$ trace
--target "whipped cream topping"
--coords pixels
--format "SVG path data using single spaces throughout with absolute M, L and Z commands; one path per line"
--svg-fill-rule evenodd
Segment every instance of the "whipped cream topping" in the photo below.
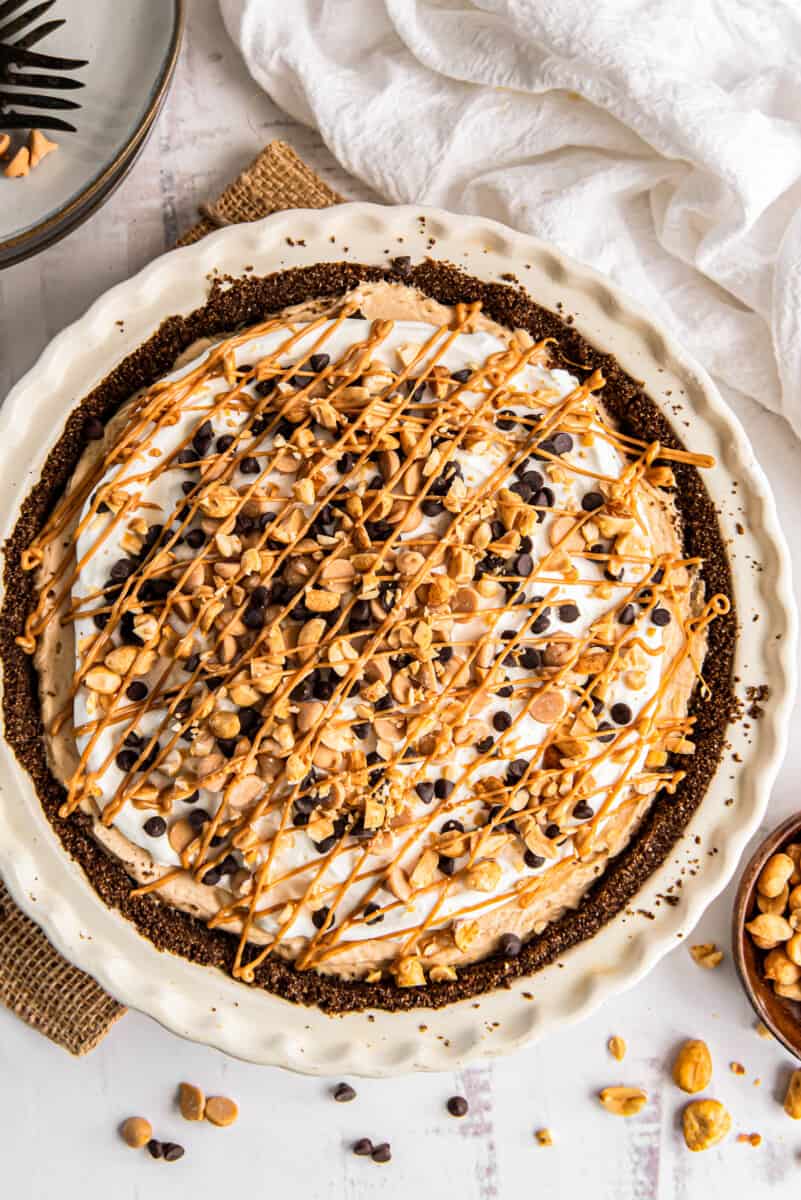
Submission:
M 657 453 L 614 431 L 593 394 L 603 380 L 581 384 L 526 338 L 406 320 L 373 323 L 342 317 L 272 324 L 213 348 L 170 375 L 131 413 L 79 513 L 71 594 L 77 671 L 72 716 L 81 763 L 71 788 L 72 804 L 89 795 L 108 823 L 164 869 L 185 871 L 217 896 L 216 924 L 260 930 L 271 943 L 306 944 L 298 964 L 315 965 L 354 944 L 383 942 L 410 962 L 429 939 L 452 939 L 464 958 L 486 914 L 527 900 L 572 863 L 590 862 L 618 844 L 607 831 L 680 776 L 666 753 L 692 753 L 684 687 L 675 684 L 713 612 L 693 616 L 693 563 L 681 559 L 669 502 L 657 489 L 672 478 Z

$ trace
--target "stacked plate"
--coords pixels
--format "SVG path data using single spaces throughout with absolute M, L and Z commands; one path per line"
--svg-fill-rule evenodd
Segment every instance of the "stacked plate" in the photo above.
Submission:
M 69 96 L 79 100 L 82 106 L 74 115 L 65 113 L 77 127 L 77 132 L 54 135 L 62 149 L 23 180 L 0 179 L 0 268 L 25 259 L 67 234 L 95 211 L 125 177 L 141 151 L 167 93 L 177 59 L 185 18 L 186 0 L 91 0 L 61 0 L 46 16 L 64 19 L 64 24 L 34 48 L 40 53 L 89 61 L 76 75 L 86 86 Z

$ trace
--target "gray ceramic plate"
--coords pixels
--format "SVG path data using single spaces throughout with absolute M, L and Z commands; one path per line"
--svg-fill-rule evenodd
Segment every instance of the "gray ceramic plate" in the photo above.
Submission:
M 62 0 L 49 16 L 65 18 L 65 24 L 36 48 L 45 53 L 90 60 L 87 66 L 74 73 L 87 85 L 74 95 L 83 105 L 73 118 L 77 133 L 54 135 L 61 148 L 25 179 L 10 180 L 0 176 L 0 267 L 7 266 L 41 250 L 79 225 L 106 199 L 128 171 L 144 143 L 167 92 L 176 63 L 185 16 L 185 0 Z

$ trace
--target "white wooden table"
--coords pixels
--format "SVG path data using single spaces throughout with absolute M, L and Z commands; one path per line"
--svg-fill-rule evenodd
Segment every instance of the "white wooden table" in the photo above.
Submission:
M 777 1046 L 756 1036 L 753 1017 L 729 961 L 712 973 L 697 968 L 681 945 L 644 982 L 582 1025 L 508 1059 L 452 1076 L 420 1076 L 391 1081 L 355 1081 L 359 1097 L 347 1106 L 330 1100 L 330 1083 L 242 1064 L 168 1034 L 146 1018 L 131 1012 L 88 1059 L 76 1061 L 0 1009 L 0 1145 L 3 1183 L 0 1194 L 14 1200 L 99 1200 L 248 1194 L 313 1200 L 361 1198 L 456 1197 L 471 1200 L 592 1196 L 594 1200 L 727 1200 L 742 1194 L 754 1200 L 788 1194 L 801 1174 L 801 1130 L 785 1116 L 779 1103 L 791 1060 Z M 354 198 L 372 198 L 341 173 L 315 134 L 287 120 L 249 79 L 222 27 L 215 0 L 193 0 L 187 38 L 170 98 L 142 159 L 105 208 L 78 231 L 34 260 L 0 273 L 0 398 L 33 362 L 52 336 L 111 286 L 166 249 L 195 220 L 197 205 L 216 194 L 271 137 L 284 137 L 341 192 Z M 731 1107 L 735 1132 L 724 1147 L 696 1156 L 684 1149 L 677 1123 L 683 1097 L 670 1082 L 668 1064 L 676 1043 L 686 1036 L 703 1037 L 712 1049 L 716 1069 L 710 1092 Z M 798 513 L 801 446 L 782 422 L 746 401 L 734 403 L 772 480 L 798 569 L 801 565 L 801 524 Z M 183 1078 L 238 1099 L 242 1111 L 238 1124 L 227 1130 L 185 1125 L 172 1108 L 174 1087 Z M 187 1157 L 172 1166 L 126 1149 L 114 1135 L 119 1120 L 133 1113 L 149 1115 L 161 1137 L 184 1143 Z M 765 826 L 772 826 L 800 805 L 801 715 L 796 712 L 795 735 Z M 594 1097 L 599 1087 L 619 1081 L 646 1087 L 651 1101 L 638 1117 L 624 1121 L 603 1113 Z M 731 888 L 708 912 L 691 941 L 716 941 L 727 948 Z M 361 1135 L 392 1142 L 393 1161 L 384 1167 L 351 1155 L 348 1144 Z M 471 1112 L 463 1121 L 448 1117 L 443 1104 L 455 1092 L 468 1096 Z M 625 1037 L 630 1051 L 621 1065 L 609 1058 L 604 1043 L 613 1032 Z M 553 1131 L 554 1148 L 538 1148 L 532 1131 L 545 1125 Z M 760 1148 L 735 1142 L 735 1133 L 761 1132 Z M 746 1065 L 744 1077 L 729 1072 L 731 1059 Z

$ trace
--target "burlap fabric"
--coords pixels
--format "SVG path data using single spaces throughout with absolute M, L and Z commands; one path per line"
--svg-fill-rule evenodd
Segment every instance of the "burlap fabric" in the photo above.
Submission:
M 91 1051 L 126 1010 L 102 989 L 92 978 L 72 966 L 54 949 L 40 929 L 17 909 L 0 879 L 0 1001 L 21 1018 L 73 1054 L 78 1055 Z M 299 159 L 290 146 L 274 140 L 215 201 L 202 207 L 201 220 L 180 239 L 178 245 L 190 245 L 214 230 L 227 225 L 255 220 L 280 210 L 303 207 L 320 208 L 340 202 L 342 198 Z

